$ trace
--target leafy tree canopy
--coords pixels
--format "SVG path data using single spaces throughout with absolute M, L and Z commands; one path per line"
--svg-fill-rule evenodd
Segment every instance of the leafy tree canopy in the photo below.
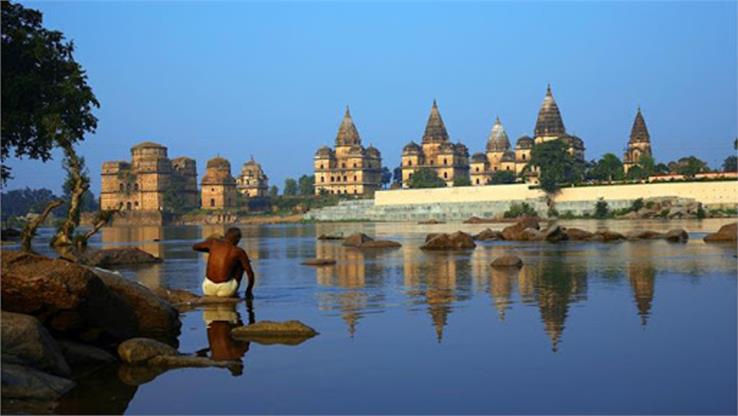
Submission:
M 670 162 L 669 165 L 670 170 L 679 174 L 683 175 L 687 177 L 694 177 L 698 173 L 709 171 L 709 169 L 706 162 L 703 161 L 694 156 L 687 156 L 689 157 L 684 157 L 675 162 Z
M 425 188 L 431 188 L 446 187 L 446 182 L 438 176 L 434 169 L 427 168 L 421 168 L 414 172 L 408 183 L 409 187 L 414 189 Z
M 298 180 L 299 194 L 305 196 L 312 195 L 314 194 L 314 190 L 315 176 L 313 175 L 302 175 Z
M 472 186 L 471 181 L 469 177 L 467 176 L 459 176 L 455 177 L 453 182 L 453 186 L 457 187 L 468 186 Z
M 738 158 L 734 155 L 732 155 L 725 159 L 722 166 L 724 172 L 737 172 L 738 170 Z
M 611 153 L 607 153 L 598 161 L 593 165 L 591 170 L 593 179 L 611 182 L 615 180 L 622 180 L 624 176 L 623 164 L 617 156 Z
M 490 182 L 493 184 L 513 184 L 516 180 L 516 175 L 512 171 L 502 170 L 493 172 L 490 176 Z
M 393 174 L 391 170 L 387 167 L 386 166 L 382 168 L 381 175 L 381 182 L 382 186 L 386 188 L 392 181 Z
M 583 165 L 577 161 L 568 152 L 567 144 L 559 140 L 552 140 L 534 146 L 531 153 L 531 158 L 526 167 L 528 171 L 538 168 L 540 185 L 543 190 L 548 193 L 555 193 L 559 188 L 560 184 L 577 182 L 581 179 L 583 172 Z
M 292 196 L 297 195 L 298 189 L 297 182 L 292 178 L 287 178 L 286 180 L 285 178 L 285 183 L 283 193 L 285 195 Z
M 0 4 L 2 11 L 2 64 L 2 115 L 0 158 L 3 162 L 11 155 L 46 161 L 50 159 L 53 148 L 83 140 L 85 134 L 94 132 L 97 126 L 97 120 L 92 113 L 92 108 L 100 105 L 88 84 L 84 69 L 73 59 L 74 43 L 66 40 L 61 32 L 44 29 L 42 25 L 42 14 L 35 10 L 26 8 L 19 4 L 4 1 Z M 11 170 L 3 163 L 0 172 L 0 178 L 4 184 L 11 176 Z
M 393 184 L 400 185 L 402 185 L 402 168 L 398 166 L 393 171 L 393 175 L 392 180 Z
M 279 190 L 277 186 L 276 185 L 272 185 L 269 189 L 269 196 L 275 198 L 273 197 L 277 197 L 279 193 Z

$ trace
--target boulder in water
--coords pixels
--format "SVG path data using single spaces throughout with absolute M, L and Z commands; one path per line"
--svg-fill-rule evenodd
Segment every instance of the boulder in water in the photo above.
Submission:
M 77 384 L 68 379 L 52 375 L 36 369 L 16 364 L 7 363 L 3 363 L 2 368 L 2 386 L 3 412 L 9 411 L 6 408 L 6 400 L 17 399 L 15 400 L 30 401 L 36 400 L 43 401 L 56 400 L 69 391 Z
M 681 243 L 685 243 L 688 241 L 689 237 L 688 233 L 683 229 L 674 229 L 668 231 L 665 235 L 665 239 L 670 242 Z
M 135 314 L 138 327 L 137 336 L 153 338 L 172 345 L 177 345 L 177 337 L 180 332 L 181 324 L 178 317 L 179 313 L 170 303 L 164 300 L 148 288 L 138 283 L 123 277 L 118 273 L 98 268 L 91 269 L 108 287 L 127 301 L 132 307 Z
M 284 321 L 286 322 L 266 321 L 260 321 L 253 324 L 238 327 L 231 329 L 231 335 L 235 338 L 242 339 L 246 339 L 250 337 L 257 337 L 261 338 L 268 337 L 311 337 L 318 334 L 314 329 L 296 320 Z
M 724 225 L 715 233 L 711 233 L 705 236 L 703 240 L 708 243 L 717 242 L 736 242 L 738 239 L 738 222 Z
M 341 235 L 332 235 L 322 234 L 317 237 L 318 240 L 342 240 L 345 238 Z
M 364 249 L 379 249 L 398 248 L 402 246 L 400 243 L 394 241 L 386 240 L 374 240 L 372 241 L 367 241 L 362 244 L 357 248 Z
M 558 225 L 555 225 L 550 227 L 544 231 L 544 238 L 546 241 L 555 243 L 556 242 L 568 240 L 568 236 L 565 231 L 564 228 Z
M 337 264 L 335 259 L 321 258 L 314 258 L 312 259 L 308 259 L 304 261 L 301 263 L 302 265 L 315 266 L 324 266 L 333 265 Z
M 1 323 L 2 331 L 2 364 L 12 363 L 35 368 L 41 371 L 50 373 L 67 378 L 71 373 L 70 368 L 58 344 L 35 317 L 28 315 L 2 311 Z
M 473 237 L 474 240 L 481 241 L 494 241 L 503 239 L 501 231 L 494 231 L 486 227 L 486 229 L 480 232 Z
M 104 342 L 125 340 L 138 334 L 137 320 L 134 311 L 128 302 L 105 285 L 103 281 L 90 270 L 82 266 L 62 260 L 52 259 L 40 255 L 3 250 L 2 255 L 2 306 L 4 310 L 36 316 L 55 336 L 59 335 L 69 339 L 78 339 L 84 342 L 99 341 Z
M 527 229 L 539 230 L 540 226 L 538 218 L 534 217 L 522 217 L 513 225 L 505 227 L 502 231 L 502 235 L 505 240 L 514 241 L 523 239 L 523 231 Z
M 118 347 L 117 351 L 122 361 L 126 363 L 137 364 L 145 363 L 155 357 L 165 355 L 173 356 L 178 354 L 176 349 L 169 345 L 150 338 L 132 338 L 121 343 Z
M 522 267 L 523 263 L 521 259 L 517 256 L 513 255 L 504 255 L 493 260 L 491 266 L 495 268 L 518 268 Z
M 653 239 L 659 239 L 664 238 L 665 234 L 649 230 L 640 230 L 638 231 L 634 231 L 627 234 L 626 238 L 630 240 Z
M 565 230 L 568 240 L 576 241 L 580 241 L 587 240 L 591 238 L 593 234 L 590 232 L 577 228 L 566 228 Z
M 476 244 L 471 235 L 460 231 L 449 234 L 443 233 L 437 234 L 430 238 L 431 239 L 426 238 L 426 242 L 423 246 L 419 247 L 424 250 L 457 250 L 472 249 L 476 247 Z
M 343 246 L 348 247 L 353 247 L 358 248 L 364 243 L 369 241 L 373 241 L 373 239 L 365 234 L 361 233 L 356 233 L 349 236 L 344 239 Z

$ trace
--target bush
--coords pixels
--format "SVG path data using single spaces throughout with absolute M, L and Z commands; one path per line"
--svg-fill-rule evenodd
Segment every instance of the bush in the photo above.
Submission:
M 633 211 L 637 212 L 638 211 L 644 207 L 644 203 L 643 198 L 639 198 L 632 202 L 632 204 L 630 210 Z
M 446 182 L 438 176 L 435 170 L 428 168 L 421 168 L 414 172 L 408 183 L 409 188 L 415 189 L 426 188 L 431 188 L 446 187 Z
M 699 219 L 703 219 L 706 217 L 706 213 L 704 209 L 701 204 L 698 207 L 696 214 L 696 217 Z
M 649 201 L 645 203 L 645 207 L 648 209 L 652 209 L 654 207 L 655 203 L 653 201 Z
M 510 206 L 509 210 L 504 213 L 504 218 L 515 218 L 523 216 L 538 216 L 537 212 L 529 205 L 526 203 L 519 204 L 513 203 Z
M 608 218 L 611 214 L 607 202 L 602 198 L 600 198 L 595 205 L 594 217 L 600 219 Z
M 559 213 L 558 212 L 554 207 L 550 207 L 547 212 L 547 217 L 552 218 L 557 218 L 559 217 Z
M 508 171 L 496 171 L 490 175 L 490 184 L 510 184 L 515 183 L 516 179 L 515 175 L 512 171 Z
M 470 178 L 467 176 L 458 176 L 454 178 L 453 185 L 455 187 L 471 186 L 472 184 Z
M 670 213 L 670 209 L 665 209 L 661 211 L 657 216 L 662 218 L 666 218 Z

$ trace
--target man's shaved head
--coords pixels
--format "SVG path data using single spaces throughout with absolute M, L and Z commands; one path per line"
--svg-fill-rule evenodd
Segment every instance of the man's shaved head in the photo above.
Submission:
M 240 229 L 235 227 L 230 227 L 227 231 L 225 235 L 225 240 L 226 240 L 230 242 L 234 245 L 238 244 L 242 236 L 242 234 Z

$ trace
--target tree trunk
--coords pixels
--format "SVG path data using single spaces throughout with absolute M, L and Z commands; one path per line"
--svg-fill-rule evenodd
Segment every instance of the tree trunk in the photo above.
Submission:
M 56 200 L 49 202 L 41 214 L 26 224 L 22 232 L 21 247 L 22 251 L 27 252 L 32 252 L 32 240 L 36 233 L 37 228 L 44 222 L 52 210 L 62 205 L 65 202 L 62 200 Z
M 104 210 L 99 211 L 97 215 L 92 229 L 77 238 L 75 242 L 76 246 L 81 249 L 87 246 L 88 240 L 102 228 L 110 222 L 115 214 L 122 210 L 122 203 L 117 209 L 113 210 Z
M 66 167 L 68 172 L 72 179 L 72 186 L 66 219 L 59 228 L 51 243 L 54 248 L 72 245 L 73 241 L 74 231 L 78 227 L 80 219 L 80 205 L 82 197 L 89 187 L 89 179 L 83 174 L 81 162 L 71 143 L 65 143 L 60 146 L 64 149 Z

